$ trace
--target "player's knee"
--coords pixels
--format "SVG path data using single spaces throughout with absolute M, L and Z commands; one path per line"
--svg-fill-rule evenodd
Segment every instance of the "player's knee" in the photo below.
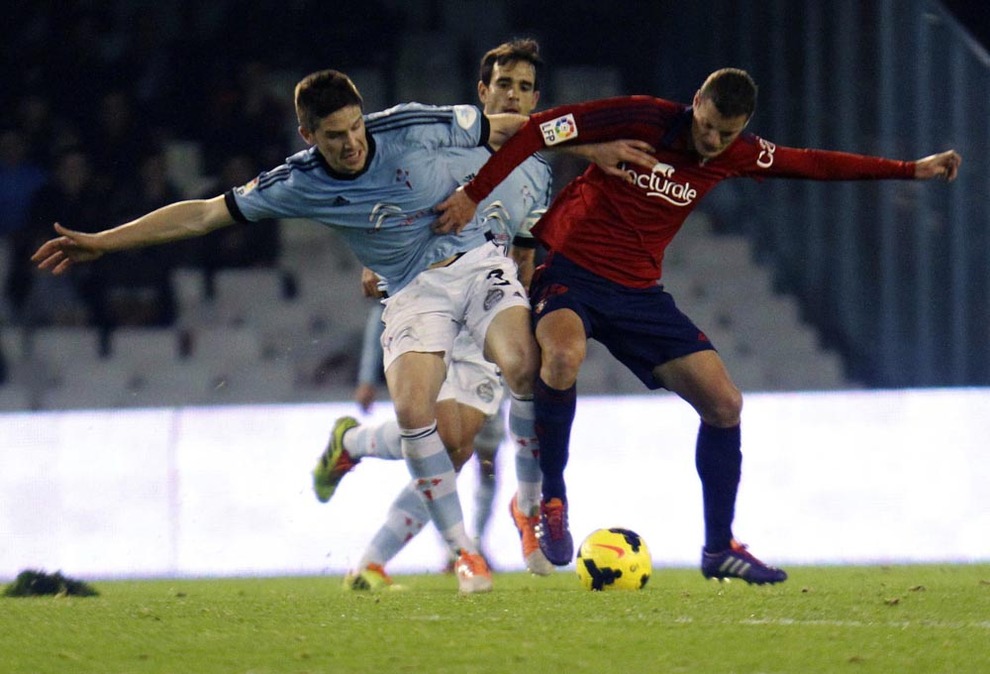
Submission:
M 534 345 L 522 345 L 518 348 L 512 350 L 503 356 L 502 362 L 497 363 L 506 383 L 513 392 L 520 395 L 527 395 L 531 393 L 533 384 L 537 373 L 539 360 L 537 351 Z
M 735 386 L 720 393 L 708 406 L 703 415 L 705 422 L 718 427 L 727 428 L 740 424 L 743 401 L 742 393 Z
M 393 401 L 396 418 L 400 428 L 410 429 L 417 428 L 424 428 L 435 422 L 436 418 L 436 413 L 435 408 L 431 405 L 427 405 L 422 401 L 411 399 L 396 398 Z
M 541 374 L 548 385 L 561 389 L 568 388 L 575 383 L 585 356 L 585 348 L 583 343 L 575 344 L 568 344 L 545 345 L 542 356 Z

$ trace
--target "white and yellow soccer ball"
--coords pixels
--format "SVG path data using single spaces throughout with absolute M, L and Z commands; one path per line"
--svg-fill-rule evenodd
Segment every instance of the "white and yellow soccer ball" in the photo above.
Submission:
M 652 569 L 652 560 L 650 552 L 643 538 L 631 530 L 616 527 L 596 530 L 584 539 L 577 554 L 576 569 L 580 581 L 585 588 L 594 591 L 621 590 L 641 590 L 649 580 Z

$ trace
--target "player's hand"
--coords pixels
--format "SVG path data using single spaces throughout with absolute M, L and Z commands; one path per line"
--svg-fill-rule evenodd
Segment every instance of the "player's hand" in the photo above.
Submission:
M 362 292 L 365 297 L 374 298 L 381 298 L 383 294 L 379 287 L 380 279 L 376 273 L 367 268 L 362 268 L 361 281 Z
M 657 161 L 654 155 L 655 149 L 645 141 L 629 139 L 622 139 L 607 142 L 587 144 L 582 146 L 574 146 L 583 148 L 583 156 L 594 163 L 606 173 L 628 181 L 630 177 L 623 166 L 630 164 L 639 166 L 647 170 L 651 170 Z
M 377 389 L 375 385 L 368 383 L 361 383 L 355 388 L 353 396 L 355 401 L 364 413 L 370 413 L 377 396 Z
M 37 265 L 38 269 L 51 272 L 55 275 L 60 275 L 66 272 L 76 263 L 92 261 L 104 255 L 96 243 L 97 239 L 96 235 L 74 231 L 63 227 L 59 223 L 54 223 L 54 229 L 60 236 L 49 240 L 40 246 L 30 259 Z
M 953 181 L 956 177 L 962 160 L 960 155 L 954 149 L 920 159 L 915 162 L 915 179 L 927 180 L 928 179 L 939 178 L 949 182 Z
M 477 204 L 468 197 L 463 187 L 459 187 L 453 194 L 436 207 L 439 216 L 432 226 L 434 233 L 441 234 L 453 233 L 458 235 L 475 215 Z

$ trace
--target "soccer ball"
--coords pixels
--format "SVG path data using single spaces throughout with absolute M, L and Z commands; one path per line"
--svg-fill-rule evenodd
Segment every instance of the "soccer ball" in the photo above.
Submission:
M 649 580 L 652 569 L 652 559 L 645 541 L 635 532 L 622 528 L 597 529 L 586 537 L 579 548 L 576 563 L 576 571 L 581 583 L 586 589 L 594 591 L 613 590 L 641 590 Z

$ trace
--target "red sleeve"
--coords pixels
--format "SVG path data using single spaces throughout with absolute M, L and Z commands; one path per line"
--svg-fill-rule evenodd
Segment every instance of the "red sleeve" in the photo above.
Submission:
M 756 164 L 748 174 L 756 176 L 767 175 L 778 177 L 803 178 L 823 180 L 913 179 L 916 164 L 912 161 L 902 161 L 842 152 L 813 149 L 801 149 L 774 145 L 762 139 L 758 139 L 760 151 Z
M 545 147 L 599 142 L 618 139 L 641 139 L 654 144 L 670 117 L 684 107 L 667 101 L 646 96 L 629 96 L 556 107 L 533 115 L 487 162 L 472 180 L 464 186 L 466 194 L 476 203 L 488 196 L 494 188 L 531 154 Z

